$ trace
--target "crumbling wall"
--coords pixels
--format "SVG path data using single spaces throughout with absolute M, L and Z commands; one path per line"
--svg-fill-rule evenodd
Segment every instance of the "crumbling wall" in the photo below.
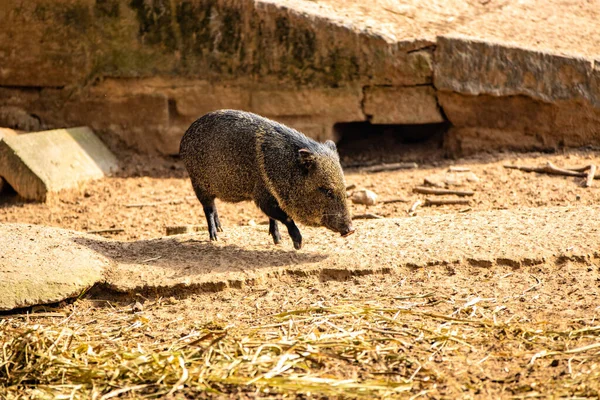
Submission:
M 453 37 L 399 40 L 314 13 L 302 12 L 272 0 L 6 0 L 0 2 L 0 126 L 26 130 L 88 125 L 101 135 L 116 137 L 140 151 L 175 154 L 184 131 L 194 119 L 211 110 L 222 108 L 244 109 L 280 120 L 319 140 L 334 138 L 334 123 L 368 121 L 384 124 L 427 124 L 449 120 L 453 126 L 446 139 L 448 154 L 456 155 L 491 149 L 542 149 L 600 143 L 599 63 L 581 58 L 552 55 L 508 45 Z
M 381 37 L 361 34 L 347 27 L 332 24 L 326 19 L 301 14 L 282 6 L 248 0 L 34 0 L 27 2 L 8 0 L 0 5 L 1 24 L 0 49 L 5 64 L 0 70 L 0 110 L 8 114 L 0 123 L 18 129 L 29 129 L 31 118 L 45 128 L 86 124 L 98 132 L 118 135 L 123 141 L 143 151 L 177 154 L 179 139 L 192 121 L 206 112 L 220 108 L 244 109 L 281 120 L 318 139 L 332 138 L 334 122 L 366 121 L 363 102 L 365 88 L 395 85 L 401 86 L 430 85 L 433 77 L 430 42 L 389 43 Z M 437 110 L 436 102 L 428 91 L 428 106 Z M 375 91 L 367 102 L 376 101 L 379 95 Z

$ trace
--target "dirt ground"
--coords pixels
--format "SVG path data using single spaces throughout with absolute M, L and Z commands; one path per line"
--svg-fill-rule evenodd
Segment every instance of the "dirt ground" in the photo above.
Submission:
M 180 340 L 197 337 L 199 333 L 224 329 L 237 346 L 249 332 L 264 332 L 264 337 L 295 340 L 354 332 L 380 344 L 353 355 L 353 362 L 345 358 L 353 342 L 346 343 L 343 351 L 332 350 L 309 367 L 319 379 L 338 379 L 336 392 L 314 386 L 312 390 L 257 381 L 249 385 L 213 384 L 214 397 L 283 397 L 301 394 L 305 397 L 383 397 L 399 394 L 408 398 L 512 398 L 561 396 L 596 399 L 600 392 L 600 356 L 597 318 L 600 314 L 600 267 L 596 260 L 516 268 L 436 265 L 430 268 L 391 270 L 389 274 L 354 277 L 339 281 L 299 276 L 284 276 L 277 280 L 214 293 L 190 293 L 165 299 L 105 294 L 97 291 L 74 302 L 24 312 L 52 312 L 53 316 L 0 316 L 0 333 L 36 326 L 64 326 L 84 336 L 96 332 L 119 332 L 116 341 L 126 349 L 167 347 Z M 417 208 L 416 215 L 467 213 L 475 211 L 535 207 L 593 205 L 600 203 L 600 182 L 586 189 L 581 178 L 547 175 L 504 169 L 505 164 L 541 166 L 549 161 L 559 166 L 580 166 L 600 163 L 600 152 L 593 148 L 546 154 L 490 154 L 459 160 L 446 160 L 437 143 L 412 144 L 392 143 L 384 137 L 374 148 L 367 148 L 359 142 L 339 145 L 343 163 L 417 161 L 417 169 L 375 173 L 346 169 L 347 183 L 376 192 L 380 200 L 401 199 L 405 201 L 371 206 L 351 205 L 353 214 L 373 213 L 384 217 L 411 218 L 406 211 L 416 201 L 432 197 L 412 192 L 414 187 L 423 185 L 425 178 L 457 185 L 450 188 L 475 191 L 470 204 Z M 0 201 L 0 222 L 24 222 L 62 227 L 83 231 L 123 229 L 104 236 L 133 241 L 164 236 L 166 225 L 205 224 L 201 206 L 195 198 L 181 162 L 175 158 L 151 158 L 124 152 L 120 155 L 124 166 L 117 176 L 88 184 L 80 194 L 72 193 L 48 204 L 23 203 L 15 194 L 4 193 Z M 257 224 L 267 222 L 253 204 L 217 204 L 223 226 Z M 383 379 L 407 386 L 402 394 L 383 389 L 363 393 L 358 389 L 344 389 L 348 379 L 363 383 Z M 89 396 L 96 388 L 54 383 L 53 393 Z M 8 389 L 6 397 L 35 396 L 35 392 Z M 182 396 L 195 397 L 192 384 L 181 391 Z M 467 167 L 469 172 L 448 172 L 451 167 Z M 136 398 L 141 395 L 133 389 L 122 396 Z M 131 311 L 134 301 L 141 302 L 136 314 Z M 392 149 L 387 154 L 376 146 Z

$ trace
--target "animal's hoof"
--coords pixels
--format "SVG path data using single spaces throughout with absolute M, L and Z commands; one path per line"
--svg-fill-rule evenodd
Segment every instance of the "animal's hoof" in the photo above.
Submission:
M 223 232 L 223 229 L 220 227 L 218 227 L 217 230 L 219 232 Z
M 300 250 L 302 246 L 302 242 L 293 242 L 294 247 L 296 250 Z

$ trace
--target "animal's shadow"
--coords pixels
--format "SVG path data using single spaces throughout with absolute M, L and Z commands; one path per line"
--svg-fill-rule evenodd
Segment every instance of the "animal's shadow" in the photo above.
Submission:
M 116 264 L 145 266 L 164 269 L 163 274 L 173 278 L 185 276 L 233 272 L 248 272 L 270 267 L 278 267 L 294 265 L 317 263 L 327 258 L 325 254 L 303 251 L 287 250 L 281 245 L 275 245 L 271 244 L 263 249 L 247 249 L 231 244 L 214 244 L 208 241 L 170 237 L 130 242 L 115 241 L 98 238 L 80 237 L 72 239 L 77 243 L 87 247 L 113 260 Z

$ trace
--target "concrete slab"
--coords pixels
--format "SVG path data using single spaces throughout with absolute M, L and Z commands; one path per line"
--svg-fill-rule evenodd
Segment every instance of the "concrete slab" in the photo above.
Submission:
M 96 283 L 104 279 L 104 272 L 111 263 L 109 259 L 78 243 L 73 239 L 86 237 L 85 234 L 57 228 L 23 224 L 0 224 L 0 310 L 7 310 L 41 304 L 57 302 L 77 296 Z
M 88 127 L 79 128 L 61 129 L 33 133 L 15 136 L 6 136 L 0 142 L 0 174 L 23 198 L 39 201 L 46 201 L 48 196 L 61 190 L 75 188 L 82 183 L 89 180 L 101 178 L 117 169 L 118 163 L 116 158 Z
M 294 251 L 288 239 L 279 246 L 272 245 L 266 226 L 246 227 L 227 227 L 217 243 L 209 243 L 206 232 L 135 242 L 121 242 L 89 237 L 77 239 L 78 243 L 98 252 L 103 256 L 117 261 L 107 276 L 108 288 L 120 292 L 143 292 L 166 295 L 197 291 L 214 291 L 277 278 L 285 274 L 304 276 L 315 275 L 327 279 L 344 279 L 365 274 L 401 272 L 439 265 L 463 265 L 487 268 L 498 266 L 518 268 L 547 263 L 557 264 L 566 260 L 587 263 L 600 257 L 600 207 L 555 207 L 511 211 L 505 210 L 396 219 L 356 221 L 357 233 L 346 240 L 324 229 L 301 227 L 306 246 L 300 251 Z

